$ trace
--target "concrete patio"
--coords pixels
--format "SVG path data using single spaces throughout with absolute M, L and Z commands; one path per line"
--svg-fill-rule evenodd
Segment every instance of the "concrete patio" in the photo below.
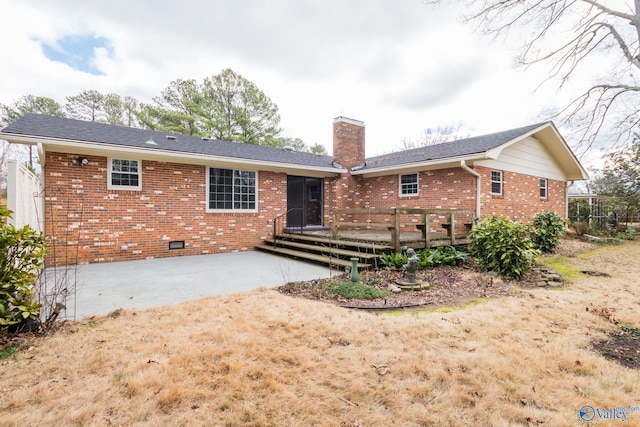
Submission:
M 66 304 L 68 309 L 59 317 L 78 320 L 88 316 L 107 314 L 117 309 L 142 309 L 178 303 L 208 296 L 248 291 L 264 287 L 269 288 L 292 282 L 330 277 L 331 273 L 328 267 L 294 260 L 256 251 L 168 258 L 81 265 L 56 270 L 47 268 L 46 281 L 59 280 L 64 274 L 70 290 L 76 282 L 76 295 L 71 294 Z

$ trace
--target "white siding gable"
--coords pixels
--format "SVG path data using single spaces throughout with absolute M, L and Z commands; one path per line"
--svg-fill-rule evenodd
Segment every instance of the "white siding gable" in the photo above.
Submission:
M 474 162 L 474 164 L 493 169 L 514 172 L 544 178 L 559 180 L 565 180 L 564 173 L 557 163 L 540 141 L 533 137 L 527 137 L 527 138 L 510 145 L 503 149 L 495 160 L 486 160 Z

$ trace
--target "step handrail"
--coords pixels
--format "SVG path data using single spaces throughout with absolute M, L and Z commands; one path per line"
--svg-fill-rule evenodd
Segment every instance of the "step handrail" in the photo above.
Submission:
M 278 230 L 280 229 L 284 230 L 284 227 L 278 227 L 279 223 L 282 221 L 282 217 L 284 217 L 293 211 L 303 211 L 303 209 L 301 208 L 292 208 L 279 215 L 272 219 L 273 225 L 273 243 L 274 247 L 276 246 L 278 234 Z M 302 233 L 302 227 L 303 229 L 302 222 L 301 221 L 300 229 L 300 233 Z

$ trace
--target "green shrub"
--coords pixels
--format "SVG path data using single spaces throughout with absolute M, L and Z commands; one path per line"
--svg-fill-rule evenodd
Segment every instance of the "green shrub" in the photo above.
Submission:
M 492 216 L 476 224 L 469 234 L 472 246 L 472 256 L 488 271 L 492 271 L 509 278 L 519 278 L 528 271 L 535 261 L 540 252 L 533 248 L 533 243 L 531 239 L 531 227 L 519 222 L 496 216 Z
M 356 283 L 350 282 L 335 282 L 328 285 L 327 292 L 334 298 L 338 295 L 346 299 L 373 299 L 382 298 L 390 294 L 390 292 L 382 290 L 370 285 Z
M 621 232 L 617 232 L 616 237 L 617 239 L 626 240 L 636 240 L 636 236 L 635 233 L 624 231 L 619 231 Z
M 382 264 L 390 268 L 402 268 L 408 262 L 408 258 L 405 254 L 401 253 L 392 253 L 388 254 L 385 254 L 380 257 Z
M 534 229 L 533 234 L 533 239 L 536 246 L 539 249 L 544 253 L 548 253 L 553 252 L 560 242 L 560 237 L 565 233 L 565 220 L 555 212 L 551 211 L 544 211 L 537 214 L 534 218 L 533 225 Z
M 18 229 L 13 225 L 7 223 L 6 219 L 11 217 L 11 211 L 0 207 L 0 326 L 5 326 L 17 324 L 28 318 L 35 319 L 39 313 L 40 305 L 34 299 L 34 285 L 44 261 L 45 247 L 44 235 L 27 226 Z
M 420 268 L 427 268 L 442 265 L 446 265 L 455 266 L 459 265 L 467 260 L 469 254 L 463 251 L 458 251 L 452 246 L 446 246 L 435 249 L 426 248 L 418 252 L 417 254 L 420 260 Z

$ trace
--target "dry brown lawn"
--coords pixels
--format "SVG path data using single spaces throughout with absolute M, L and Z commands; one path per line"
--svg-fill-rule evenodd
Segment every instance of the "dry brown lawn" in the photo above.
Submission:
M 640 372 L 606 359 L 594 351 L 591 343 L 622 325 L 640 327 L 640 242 L 617 247 L 608 247 L 567 260 L 575 269 L 608 272 L 612 277 L 583 276 L 559 290 L 543 289 L 526 290 L 481 304 L 447 312 L 432 311 L 383 314 L 347 310 L 328 303 L 290 297 L 271 290 L 208 298 L 178 305 L 142 311 L 123 311 L 70 324 L 16 356 L 0 362 L 0 426 L 127 426 L 166 425 L 203 426 L 525 426 L 529 425 L 568 426 L 582 425 L 578 413 L 583 404 L 601 408 L 640 406 Z M 617 419 L 605 425 L 640 426 L 640 413 L 631 413 L 623 424 Z

